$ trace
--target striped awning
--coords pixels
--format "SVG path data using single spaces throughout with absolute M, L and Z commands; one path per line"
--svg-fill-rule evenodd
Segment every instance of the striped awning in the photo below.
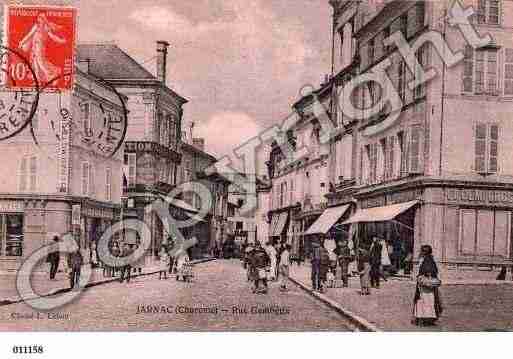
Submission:
M 358 223 L 365 222 L 382 222 L 389 221 L 394 219 L 398 216 L 419 203 L 420 202 L 416 200 L 408 202 L 381 207 L 377 207 L 358 210 L 354 215 L 343 223 L 344 224 Z
M 309 228 L 305 233 L 305 235 L 322 234 L 326 234 L 333 226 L 346 212 L 349 209 L 350 205 L 348 204 L 335 207 L 327 208 L 321 215 Z

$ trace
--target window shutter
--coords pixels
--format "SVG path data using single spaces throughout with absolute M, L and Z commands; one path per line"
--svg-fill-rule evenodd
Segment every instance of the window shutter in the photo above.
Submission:
M 418 174 L 422 172 L 421 167 L 422 169 L 421 152 L 421 137 L 422 130 L 420 125 L 413 125 L 410 129 L 409 152 L 409 174 Z
M 31 158 L 30 156 L 30 191 L 34 192 L 35 190 L 36 192 L 37 178 L 37 158 L 36 156 L 32 156 Z
M 508 48 L 510 49 L 505 49 L 505 55 L 504 60 L 505 64 L 504 73 L 504 95 L 513 95 L 513 48 Z
M 463 92 L 472 93 L 473 89 L 473 76 L 474 68 L 473 63 L 474 51 L 471 45 L 466 45 L 464 52 L 464 63 L 463 74 L 462 78 Z
M 483 24 L 486 23 L 486 4 L 487 0 L 478 0 L 477 15 L 477 19 L 479 24 Z
M 497 51 L 492 50 L 487 52 L 487 91 L 489 94 L 496 95 L 498 94 L 497 87 L 497 63 L 498 65 L 497 56 Z
M 497 173 L 498 169 L 498 150 L 499 132 L 499 128 L 497 124 L 489 124 L 489 156 L 488 173 Z
M 388 138 L 388 152 L 389 150 L 388 159 L 389 163 L 388 164 L 388 178 L 394 178 L 394 164 L 395 138 L 396 137 L 392 136 Z
M 487 128 L 486 124 L 478 123 L 475 127 L 475 168 L 476 172 L 481 173 L 486 173 L 486 146 Z
M 361 62 L 360 69 L 362 70 L 366 68 L 370 63 L 369 56 L 369 48 L 367 44 L 364 44 L 360 49 L 360 58 Z
M 378 149 L 378 145 L 377 143 L 373 143 L 375 144 L 371 145 L 372 154 L 371 171 L 372 171 L 371 175 L 372 181 L 373 183 L 377 181 L 377 163 Z
M 475 62 L 476 60 L 475 67 L 475 93 L 477 94 L 481 94 L 484 92 L 485 84 L 485 57 L 486 51 L 476 51 Z
M 24 193 L 27 189 L 27 176 L 28 168 L 27 170 L 28 164 L 28 159 L 27 157 L 23 157 L 21 161 L 19 177 L 19 191 Z
M 128 155 L 128 187 L 135 186 L 136 182 L 136 154 L 132 153 L 131 153 L 129 154 Z M 186 181 L 182 177 L 182 182 Z
M 488 23 L 496 25 L 500 23 L 500 4 L 498 0 L 489 0 L 488 3 L 489 6 L 488 11 Z
M 82 165 L 82 195 L 87 196 L 89 193 L 89 175 L 90 177 L 89 165 L 87 162 L 83 162 Z

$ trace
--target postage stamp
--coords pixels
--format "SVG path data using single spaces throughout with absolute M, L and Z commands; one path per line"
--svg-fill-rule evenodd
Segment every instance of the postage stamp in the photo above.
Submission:
M 74 76 L 74 63 L 76 13 L 75 8 L 60 7 L 12 5 L 7 5 L 5 11 L 5 44 L 10 48 L 15 49 L 26 56 L 35 73 L 41 89 L 56 90 L 68 90 L 72 88 Z M 29 71 L 26 63 L 20 61 L 19 57 L 9 55 L 8 60 L 8 69 L 11 75 L 6 84 L 9 88 L 30 88 L 35 86 L 34 80 L 29 76 Z

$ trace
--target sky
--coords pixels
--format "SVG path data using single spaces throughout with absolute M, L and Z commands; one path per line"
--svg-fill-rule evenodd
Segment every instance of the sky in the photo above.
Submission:
M 73 3 L 79 8 L 78 40 L 85 43 L 114 42 L 153 72 L 155 71 L 156 40 L 167 40 L 171 45 L 168 57 L 168 86 L 190 101 L 184 108 L 184 121 L 195 123 L 194 132 L 195 137 L 205 137 L 207 151 L 217 156 L 228 154 L 236 147 L 274 123 L 278 123 L 291 112 L 291 104 L 297 100 L 300 87 L 309 84 L 318 86 L 331 67 L 331 8 L 327 0 L 78 0 Z

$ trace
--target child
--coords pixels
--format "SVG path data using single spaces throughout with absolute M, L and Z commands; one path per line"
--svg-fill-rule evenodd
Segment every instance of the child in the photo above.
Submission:
M 160 259 L 160 263 L 159 280 L 161 280 L 163 275 L 165 280 L 166 278 L 167 280 L 167 272 L 169 268 L 169 256 L 167 252 L 164 247 L 162 247 L 159 254 Z
M 333 268 L 330 268 L 327 273 L 327 287 L 329 288 L 333 288 L 334 286 L 335 276 L 333 272 Z

